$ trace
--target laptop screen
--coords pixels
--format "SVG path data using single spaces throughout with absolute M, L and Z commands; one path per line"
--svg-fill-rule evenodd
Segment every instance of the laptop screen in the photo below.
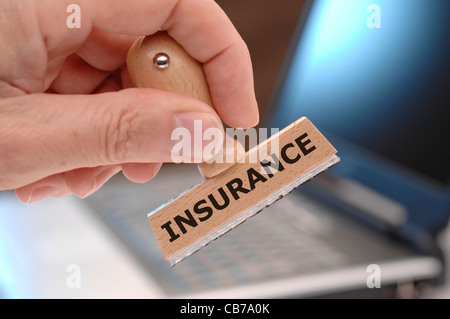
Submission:
M 318 0 L 311 3 L 307 18 L 299 28 L 290 59 L 269 125 L 282 128 L 302 116 L 308 117 L 338 150 L 342 160 L 332 171 L 356 180 L 404 204 L 410 213 L 410 219 L 426 227 L 437 228 L 447 220 L 449 212 L 450 186 L 450 18 L 450 0 L 424 0 L 369 1 L 359 0 Z

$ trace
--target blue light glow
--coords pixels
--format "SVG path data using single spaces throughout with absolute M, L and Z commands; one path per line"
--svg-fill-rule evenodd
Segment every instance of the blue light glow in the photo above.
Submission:
M 317 0 L 314 4 L 300 42 L 297 54 L 289 73 L 280 104 L 283 111 L 277 112 L 283 116 L 277 119 L 287 125 L 294 119 L 305 115 L 327 128 L 340 130 L 348 124 L 352 125 L 351 131 L 376 125 L 386 113 L 384 102 L 388 99 L 394 100 L 408 88 L 413 91 L 423 80 L 423 76 L 429 76 L 427 59 L 440 49 L 436 45 L 435 38 L 427 35 L 440 36 L 435 33 L 440 20 L 434 21 L 434 12 L 440 8 L 433 8 L 428 1 L 418 0 L 406 1 L 356 0 Z M 370 4 L 377 4 L 381 11 L 381 29 L 371 29 L 366 24 L 372 13 L 366 11 Z M 398 104 L 391 116 L 400 116 L 408 105 Z M 293 101 L 300 103 L 296 108 L 291 107 Z M 405 83 L 400 91 L 399 83 Z M 348 130 L 344 135 L 352 133 Z

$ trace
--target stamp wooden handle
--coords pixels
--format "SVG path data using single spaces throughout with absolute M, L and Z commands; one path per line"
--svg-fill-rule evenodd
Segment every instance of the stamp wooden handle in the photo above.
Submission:
M 287 194 L 297 187 L 339 161 L 336 155 L 336 150 L 307 118 L 303 117 L 293 123 L 250 150 L 246 153 L 244 163 L 232 167 L 223 173 L 207 180 L 183 193 L 178 197 L 149 214 L 148 218 L 164 257 L 174 264 L 241 223 L 261 210 Z
M 161 31 L 150 36 L 143 37 L 135 41 L 128 53 L 127 60 L 127 66 L 133 85 L 141 87 L 161 89 L 201 100 L 214 108 L 207 83 L 203 71 L 202 65 L 188 54 L 184 49 L 165 32 Z M 228 153 L 232 152 L 238 155 L 234 162 L 239 160 L 239 154 L 245 155 L 244 147 L 229 136 L 225 134 L 223 153 L 217 154 L 225 159 L 210 164 L 204 163 L 199 164 L 200 172 L 207 178 L 217 175 L 234 164 L 229 161 L 230 157 Z M 228 144 L 228 148 L 224 147 Z M 229 147 L 233 144 L 233 148 Z

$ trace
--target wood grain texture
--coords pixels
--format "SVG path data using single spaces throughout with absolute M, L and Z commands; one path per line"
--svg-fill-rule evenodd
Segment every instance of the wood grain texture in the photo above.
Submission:
M 237 163 L 224 172 L 203 182 L 149 215 L 149 221 L 165 259 L 169 259 L 231 221 L 243 212 L 257 205 L 266 198 L 270 197 L 278 190 L 290 185 L 301 176 L 336 154 L 336 150 L 322 135 L 307 118 L 301 118 L 280 132 L 246 153 L 244 163 Z M 276 167 L 277 159 L 281 165 Z M 259 154 L 264 147 L 264 152 Z
M 144 37 L 135 41 L 129 51 L 127 58 L 127 66 L 133 84 L 138 87 L 149 88 L 154 88 L 168 91 L 194 98 L 202 101 L 213 107 L 208 87 L 201 64 L 193 58 L 175 41 L 165 32 L 160 31 L 150 36 Z M 164 53 L 170 58 L 169 67 L 165 69 L 154 68 L 153 57 L 160 53 Z
M 135 41 L 128 53 L 127 60 L 127 66 L 133 86 L 144 88 L 154 88 L 168 91 L 197 99 L 209 105 L 214 109 L 206 79 L 201 64 L 193 58 L 175 41 L 165 32 L 161 31 L 149 36 L 143 37 Z M 244 147 L 228 135 L 224 134 L 223 151 L 217 154 L 212 163 L 199 163 L 199 169 L 203 176 L 207 178 L 212 177 L 224 171 L 236 162 L 229 163 L 233 156 L 228 154 L 245 154 Z M 161 53 L 165 54 L 170 58 L 168 68 L 162 70 L 154 66 L 154 57 Z M 234 145 L 231 149 L 225 146 Z

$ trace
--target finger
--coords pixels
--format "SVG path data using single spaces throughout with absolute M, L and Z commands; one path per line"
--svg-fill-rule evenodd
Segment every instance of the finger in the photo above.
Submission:
M 128 69 L 129 68 L 125 67 L 121 70 L 121 83 L 123 88 L 132 88 L 133 86 L 130 75 L 129 74 Z
M 256 125 L 259 121 L 259 115 L 254 90 L 253 74 L 250 56 L 246 45 L 226 15 L 214 1 L 193 1 L 180 1 L 173 11 L 170 17 L 162 27 L 179 43 L 185 48 L 188 53 L 199 61 L 203 63 L 204 69 L 214 106 L 224 122 L 233 127 L 246 128 Z M 196 16 L 201 17 L 201 22 L 195 23 L 185 17 Z
M 84 198 L 92 194 L 96 191 L 113 176 L 120 171 L 120 166 L 104 166 L 106 167 L 84 168 L 76 169 L 68 172 L 56 174 L 42 179 L 38 181 L 16 189 L 16 196 L 22 201 L 28 204 L 36 202 L 53 197 L 58 197 L 70 194 L 78 195 L 80 198 Z
M 16 189 L 16 196 L 23 202 L 28 204 L 43 200 L 44 199 L 52 197 L 58 197 L 66 195 L 71 193 L 71 191 L 67 185 L 64 173 L 60 173 L 50 176 L 38 181 Z
M 100 84 L 93 92 L 94 93 L 100 93 L 113 92 L 121 90 L 123 88 L 122 83 L 122 79 L 121 74 L 122 72 L 123 71 L 119 70 L 113 73 Z
M 77 195 L 81 198 L 84 198 L 94 193 L 102 186 L 112 177 L 118 173 L 121 169 L 120 165 L 108 165 L 108 166 L 85 168 L 81 168 L 72 170 L 65 173 L 65 178 L 67 186 L 73 194 Z
M 78 48 L 79 44 L 87 39 L 93 27 L 112 33 L 131 35 L 141 35 L 154 34 L 161 26 L 196 59 L 205 64 L 205 71 L 215 107 L 225 122 L 230 126 L 246 128 L 255 125 L 258 121 L 258 111 L 253 86 L 253 77 L 249 53 L 245 44 L 232 24 L 225 14 L 213 0 L 165 0 L 163 6 L 159 0 L 134 1 L 124 0 L 85 0 L 80 2 L 83 25 L 77 32 L 60 27 L 66 20 L 60 18 L 61 5 L 51 7 L 57 19 L 40 21 L 47 46 L 52 56 L 62 52 L 64 47 Z M 59 34 L 53 30 L 61 30 L 65 35 Z
M 93 67 L 87 63 L 76 54 L 73 54 L 67 58 L 60 72 L 52 84 L 51 89 L 58 93 L 65 94 L 85 94 L 90 93 L 100 85 L 112 72 L 102 71 Z
M 137 183 L 144 183 L 152 179 L 157 173 L 160 169 L 163 163 L 130 163 L 121 165 L 123 174 L 131 181 Z
M 137 38 L 136 36 L 132 36 L 109 33 L 94 27 L 92 32 L 81 48 L 77 51 L 77 55 L 81 57 L 84 61 L 94 68 L 106 71 L 113 71 L 119 68 L 125 64 L 127 54 L 130 47 Z
M 151 89 L 128 89 L 117 92 L 88 95 L 71 95 L 35 94 L 0 100 L 0 147 L 6 156 L 0 157 L 0 171 L 5 172 L 0 181 L 0 190 L 20 187 L 48 176 L 82 167 L 92 167 L 130 163 L 156 163 L 172 161 L 172 134 L 176 128 L 190 134 L 186 138 L 189 143 L 182 150 L 182 158 L 187 161 L 194 159 L 198 162 L 199 147 L 205 147 L 202 140 L 203 134 L 208 128 L 223 130 L 219 117 L 209 106 L 198 100 L 167 92 Z M 222 147 L 222 141 L 214 140 L 218 148 Z M 200 130 L 195 132 L 196 123 L 201 123 Z M 200 139 L 200 143 L 195 143 L 194 137 Z

